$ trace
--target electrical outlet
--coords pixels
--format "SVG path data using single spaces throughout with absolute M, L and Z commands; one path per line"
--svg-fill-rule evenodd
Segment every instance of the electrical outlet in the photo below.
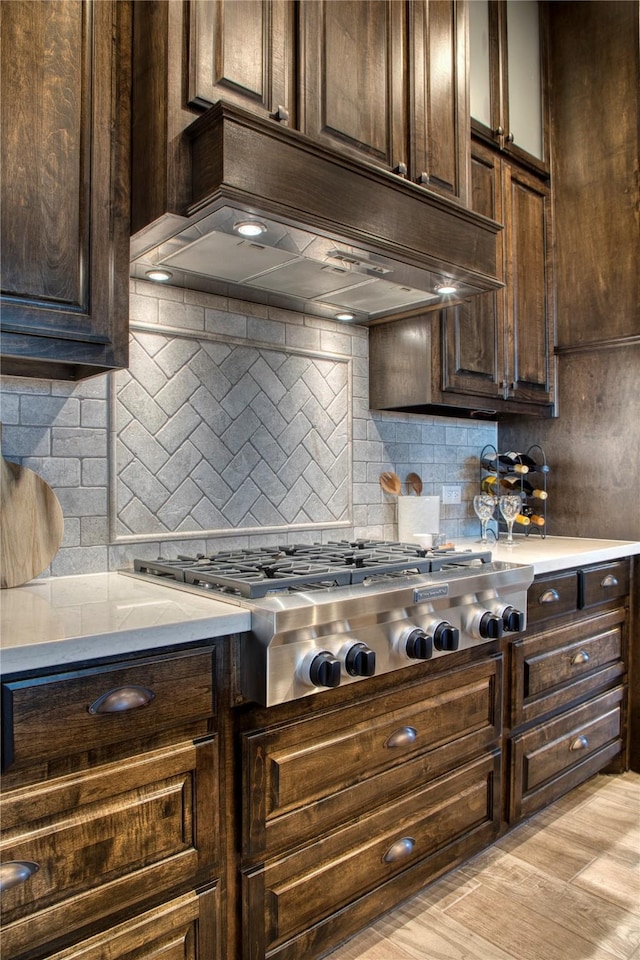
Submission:
M 461 503 L 461 487 L 458 485 L 447 485 L 442 487 L 442 504 L 457 504 Z

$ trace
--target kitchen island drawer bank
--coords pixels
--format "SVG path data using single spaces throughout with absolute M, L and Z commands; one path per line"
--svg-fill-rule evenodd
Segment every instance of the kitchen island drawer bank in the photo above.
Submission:
M 627 768 L 627 662 L 631 622 L 631 554 L 640 552 L 640 544 L 607 545 L 572 554 L 570 541 L 555 570 L 543 566 L 528 589 L 527 613 L 546 590 L 561 587 L 564 604 L 526 626 L 392 669 L 267 707 L 242 696 L 248 633 L 149 648 L 149 633 L 127 635 L 131 653 L 108 658 L 103 637 L 95 660 L 70 661 L 72 637 L 59 666 L 25 668 L 2 677 L 6 769 L 3 778 L 2 857 L 3 953 L 10 960 L 104 956 L 153 958 L 169 949 L 176 958 L 197 956 L 213 960 L 318 958 L 379 915 L 494 841 L 503 832 L 599 770 Z M 128 591 L 149 590 L 184 598 L 187 594 L 121 577 Z M 202 632 L 213 623 L 202 618 L 204 599 L 193 597 Z M 90 713 L 115 702 L 131 709 Z M 521 544 L 522 561 L 530 562 L 531 544 Z M 537 548 L 553 554 L 554 538 Z M 466 619 L 455 624 L 464 639 Z

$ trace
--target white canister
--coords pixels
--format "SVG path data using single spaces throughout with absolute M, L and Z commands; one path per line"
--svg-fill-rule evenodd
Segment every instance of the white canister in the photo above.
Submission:
M 439 533 L 440 517 L 440 498 L 436 496 L 399 496 L 398 501 L 398 541 L 412 543 L 414 533 Z

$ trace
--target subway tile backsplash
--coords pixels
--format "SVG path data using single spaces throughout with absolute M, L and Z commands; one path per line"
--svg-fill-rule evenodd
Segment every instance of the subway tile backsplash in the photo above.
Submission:
M 66 520 L 63 545 L 46 573 L 55 576 L 117 569 L 130 564 L 134 556 L 210 551 L 251 544 L 363 537 L 393 538 L 397 535 L 395 499 L 383 493 L 378 482 L 380 471 L 393 469 L 403 478 L 412 469 L 423 477 L 425 494 L 440 494 L 443 483 L 461 484 L 463 503 L 441 507 L 441 529 L 451 538 L 475 533 L 479 527 L 469 503 L 477 487 L 477 457 L 484 443 L 496 443 L 496 423 L 373 412 L 368 409 L 368 330 L 202 293 L 131 281 L 131 357 L 129 370 L 99 376 L 79 384 L 4 378 L 0 395 L 3 454 L 40 474 L 56 490 Z

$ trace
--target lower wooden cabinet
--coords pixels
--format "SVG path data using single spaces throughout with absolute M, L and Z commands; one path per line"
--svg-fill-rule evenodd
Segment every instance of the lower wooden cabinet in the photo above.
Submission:
M 367 815 L 366 810 L 355 820 L 289 854 L 243 872 L 244 934 L 243 958 L 274 957 L 291 959 L 316 955 L 379 914 L 386 897 L 389 904 L 409 895 L 450 867 L 481 849 L 498 834 L 501 752 L 497 749 Z

